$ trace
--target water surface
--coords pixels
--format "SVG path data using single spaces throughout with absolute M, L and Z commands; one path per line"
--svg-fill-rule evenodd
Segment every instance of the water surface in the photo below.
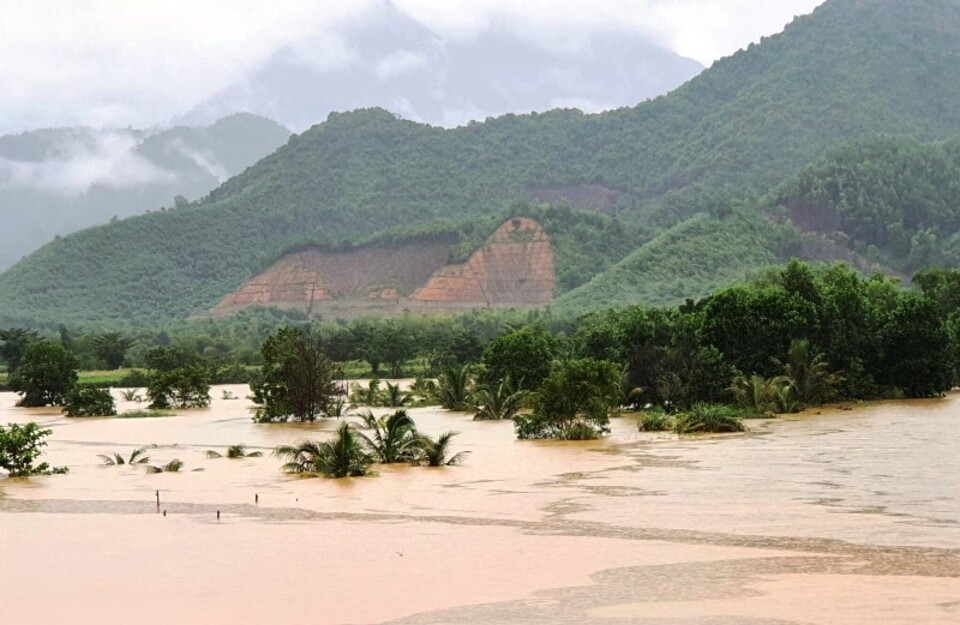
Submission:
M 276 458 L 208 459 L 204 451 L 239 443 L 268 452 L 274 445 L 330 435 L 338 423 L 256 425 L 250 420 L 247 400 L 219 400 L 222 388 L 244 398 L 246 387 L 215 387 L 213 407 L 158 419 L 65 419 L 55 410 L 18 410 L 12 394 L 0 394 L 0 423 L 37 421 L 53 430 L 47 460 L 70 466 L 70 475 L 0 481 L 0 623 L 39 625 L 101 623 L 107 618 L 129 618 L 141 623 L 673 623 L 960 623 L 960 394 L 936 401 L 881 403 L 845 410 L 829 409 L 767 422 L 752 422 L 750 435 L 692 439 L 638 433 L 632 416 L 614 420 L 613 435 L 603 441 L 580 443 L 515 441 L 510 423 L 472 422 L 469 415 L 424 408 L 411 411 L 419 426 L 432 436 L 449 429 L 460 431 L 456 447 L 471 452 L 463 466 L 438 469 L 382 466 L 379 477 L 345 480 L 305 479 L 283 475 Z M 178 458 L 186 462 L 182 473 L 147 475 L 141 467 L 101 467 L 97 453 L 128 452 L 146 444 L 155 464 Z M 156 490 L 166 515 L 156 513 Z M 120 401 L 122 411 L 140 406 Z

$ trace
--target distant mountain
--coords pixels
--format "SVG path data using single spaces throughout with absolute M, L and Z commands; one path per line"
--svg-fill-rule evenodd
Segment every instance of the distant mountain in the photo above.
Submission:
M 697 295 L 820 243 L 827 258 L 857 252 L 883 261 L 898 248 L 892 245 L 871 256 L 869 241 L 845 241 L 862 230 L 846 223 L 839 234 L 826 234 L 787 220 L 807 199 L 833 211 L 815 179 L 811 186 L 783 186 L 845 144 L 884 134 L 932 140 L 960 137 L 960 6 L 952 0 L 829 0 L 809 16 L 797 19 L 784 32 L 718 63 L 673 93 L 633 108 L 592 115 L 564 109 L 536 115 L 509 115 L 449 131 L 402 120 L 381 109 L 334 115 L 212 192 L 204 201 L 171 211 L 133 218 L 66 237 L 46 247 L 0 276 L 0 318 L 45 320 L 154 319 L 205 312 L 297 244 L 343 245 L 362 241 L 392 228 L 428 229 L 501 214 L 517 201 L 549 199 L 615 215 L 596 228 L 617 233 L 626 245 L 600 264 L 566 246 L 565 278 L 558 281 L 558 304 L 574 310 L 636 302 L 666 302 Z M 913 220 L 902 205 L 897 210 L 906 233 L 952 239 L 953 218 Z M 881 202 L 902 202 L 904 198 L 953 198 L 952 194 L 912 193 L 884 187 Z M 858 212 L 837 204 L 839 215 L 855 219 Z M 824 182 L 836 169 L 823 163 Z M 922 184 L 936 185 L 939 178 L 930 175 Z M 566 236 L 576 242 L 578 224 Z M 780 194 L 782 202 L 762 200 Z
M 87 128 L 45 129 L 0 137 L 0 270 L 59 235 L 65 235 L 85 227 L 174 205 L 174 196 L 197 199 L 285 143 L 291 134 L 287 129 L 265 118 L 247 114 L 226 117 L 205 128 L 178 127 L 162 131 L 148 131 L 128 129 L 98 130 Z
M 241 110 L 259 113 L 301 131 L 323 120 L 331 112 L 381 106 L 407 119 L 438 125 L 453 126 L 510 112 L 523 113 L 571 106 L 594 112 L 626 106 L 666 93 L 700 73 L 704 67 L 636 35 L 614 32 L 594 32 L 562 49 L 541 46 L 502 23 L 494 23 L 469 41 L 446 41 L 387 1 L 336 29 L 347 59 L 331 66 L 294 49 L 283 49 L 271 57 L 263 66 L 188 112 L 178 121 L 189 124 L 206 123 L 229 112 Z

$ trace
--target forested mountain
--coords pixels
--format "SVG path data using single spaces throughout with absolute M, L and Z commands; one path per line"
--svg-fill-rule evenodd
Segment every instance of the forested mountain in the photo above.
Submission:
M 280 49 L 263 65 L 182 116 L 181 123 L 206 123 L 231 111 L 246 110 L 278 120 L 296 130 L 306 129 L 332 112 L 381 106 L 407 118 L 445 127 L 511 112 L 543 111 L 562 106 L 575 106 L 595 111 L 627 106 L 669 92 L 702 71 L 703 67 L 644 38 L 613 31 L 582 33 L 581 40 L 563 45 L 544 45 L 516 26 L 496 19 L 468 38 L 444 38 L 386 0 L 336 27 L 336 38 L 300 50 L 295 47 Z
M 573 293 L 559 302 L 591 302 L 597 306 L 636 301 L 668 301 L 702 293 L 760 264 L 777 262 L 799 248 L 800 230 L 782 222 L 793 205 L 811 195 L 801 181 L 830 170 L 830 149 L 881 134 L 929 140 L 960 136 L 960 4 L 946 0 L 830 0 L 809 16 L 798 19 L 782 33 L 718 63 L 675 92 L 638 107 L 594 115 L 564 109 L 537 115 L 507 116 L 449 131 L 401 120 L 381 109 L 334 115 L 192 205 L 122 221 L 55 241 L 0 277 L 0 316 L 14 319 L 120 317 L 143 320 L 206 310 L 294 244 L 312 242 L 327 244 L 364 239 L 383 229 L 447 223 L 502 213 L 510 203 L 549 191 L 554 198 L 602 194 L 622 222 L 636 223 L 635 251 L 581 289 L 598 288 L 591 297 Z M 894 246 L 873 256 L 876 262 L 889 261 L 899 253 Z M 933 225 L 905 220 L 904 228 L 914 234 Z M 856 226 L 847 224 L 840 232 L 860 237 Z M 828 158 L 805 173 L 805 164 Z M 913 176 L 889 184 L 914 184 Z M 860 252 L 859 242 L 840 242 Z M 751 199 L 768 193 L 767 202 Z M 937 227 L 950 229 L 946 218 Z
M 271 120 L 248 114 L 237 114 L 222 119 L 207 127 L 178 127 L 161 131 L 125 129 L 99 130 L 88 128 L 64 128 L 39 130 L 0 137 L 0 221 L 0 270 L 59 235 L 65 235 L 88 226 L 174 205 L 174 196 L 196 200 L 230 177 L 239 173 L 286 142 L 291 132 Z

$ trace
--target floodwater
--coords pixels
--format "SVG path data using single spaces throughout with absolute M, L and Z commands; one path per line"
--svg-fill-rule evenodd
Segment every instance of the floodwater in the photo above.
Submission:
M 468 415 L 429 409 L 411 411 L 421 429 L 430 434 L 457 429 L 456 449 L 470 451 L 463 466 L 435 469 L 400 466 L 379 467 L 379 476 L 348 480 L 304 479 L 282 474 L 276 458 L 208 459 L 204 451 L 239 443 L 264 451 L 306 437 L 328 437 L 337 423 L 257 425 L 250 420 L 247 400 L 220 400 L 222 389 L 244 398 L 246 387 L 215 387 L 213 408 L 168 418 L 67 420 L 55 410 L 18 410 L 12 394 L 0 394 L 0 423 L 37 421 L 54 431 L 45 459 L 70 466 L 70 475 L 0 481 L 0 623 L 7 625 L 83 625 L 124 619 L 143 624 L 393 623 L 398 624 L 803 624 L 960 624 L 960 394 L 941 400 L 874 404 L 753 423 L 748 435 L 690 439 L 638 433 L 632 416 L 614 420 L 613 435 L 603 441 L 582 443 L 515 441 L 510 422 L 472 422 Z M 185 461 L 181 473 L 149 475 L 140 467 L 102 467 L 96 454 L 122 452 L 152 444 L 151 462 Z M 121 401 L 121 411 L 140 406 Z

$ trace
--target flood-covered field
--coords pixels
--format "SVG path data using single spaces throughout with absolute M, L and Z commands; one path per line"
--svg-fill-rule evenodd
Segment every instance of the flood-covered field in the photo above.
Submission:
M 257 425 L 250 420 L 247 400 L 220 400 L 222 389 L 244 398 L 246 387 L 218 387 L 211 409 L 152 419 L 65 419 L 55 410 L 17 410 L 13 394 L 0 394 L 0 423 L 37 421 L 53 430 L 46 460 L 71 467 L 69 475 L 0 482 L 0 623 L 15 625 L 78 625 L 126 620 L 143 624 L 529 623 L 776 624 L 797 623 L 956 624 L 960 615 L 960 394 L 936 401 L 887 403 L 751 423 L 750 435 L 677 440 L 668 435 L 639 434 L 631 416 L 615 420 L 611 437 L 591 443 L 516 442 L 510 422 L 472 422 L 469 415 L 424 408 L 411 411 L 421 429 L 432 436 L 449 429 L 461 431 L 454 447 L 471 451 L 463 466 L 438 469 L 401 466 L 378 467 L 379 477 L 346 480 L 302 479 L 282 474 L 269 449 L 306 437 L 328 437 L 337 423 Z M 181 473 L 147 474 L 141 466 L 104 467 L 96 456 L 156 444 L 149 452 L 154 465 L 178 458 L 186 463 Z M 239 443 L 266 452 L 262 458 L 210 459 L 205 453 Z M 120 401 L 121 411 L 140 406 Z

